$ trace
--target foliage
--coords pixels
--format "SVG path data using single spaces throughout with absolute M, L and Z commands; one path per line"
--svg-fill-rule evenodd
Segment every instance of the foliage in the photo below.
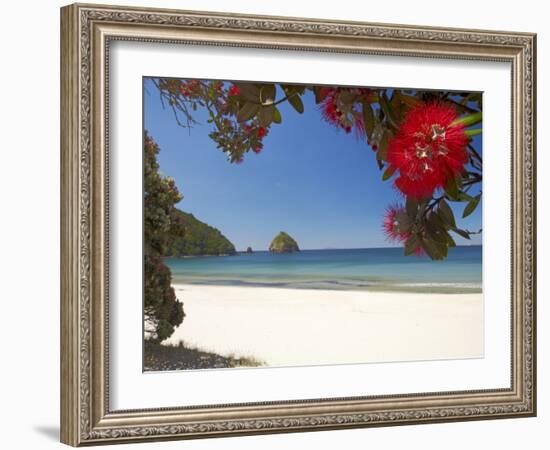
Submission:
M 157 159 L 159 147 L 145 131 L 144 144 L 144 158 L 143 162 L 144 168 L 144 231 L 145 253 L 151 255 L 163 256 L 171 236 L 183 232 L 184 228 L 178 217 L 178 212 L 174 205 L 183 199 L 182 195 L 178 192 L 174 179 L 160 175 Z
M 178 222 L 184 227 L 184 232 L 177 234 L 171 234 L 169 241 L 164 252 L 164 256 L 185 256 L 208 255 L 235 255 L 236 251 L 234 246 L 219 230 L 204 223 L 195 218 L 192 214 L 177 210 L 176 215 Z
M 162 101 L 171 107 L 179 124 L 189 128 L 196 123 L 192 115 L 200 106 L 207 109 L 212 130 L 209 135 L 232 163 L 241 163 L 249 152 L 260 153 L 264 146 L 263 140 L 273 126 L 284 122 L 281 113 L 277 106 L 286 101 L 298 114 L 304 113 L 303 95 L 313 95 L 322 115 L 327 123 L 346 133 L 354 131 L 357 138 L 366 141 L 375 152 L 375 160 L 382 173 L 382 181 L 393 180 L 394 185 L 403 195 L 403 204 L 395 207 L 399 214 L 386 215 L 382 226 L 388 233 L 388 238 L 402 242 L 405 254 L 424 253 L 433 259 L 445 259 L 449 248 L 456 245 L 450 233 L 469 239 L 474 232 L 462 229 L 458 226 L 449 202 L 461 202 L 465 204 L 463 218 L 472 213 L 480 203 L 482 192 L 471 196 L 471 187 L 482 182 L 482 158 L 472 144 L 472 136 L 481 133 L 481 128 L 471 128 L 482 122 L 482 100 L 481 93 L 408 90 L 410 89 L 365 88 L 269 83 L 222 82 L 218 81 L 159 78 L 153 80 L 159 90 Z M 389 234 L 389 224 L 396 229 Z
M 171 286 L 171 274 L 170 270 L 163 262 L 161 257 L 157 256 L 145 255 L 144 262 L 144 308 L 145 330 L 151 338 L 161 341 L 172 335 L 174 328 L 181 324 L 185 315 L 183 311 L 183 304 L 176 297 L 174 289 Z
M 177 216 L 177 211 L 173 205 L 182 199 L 175 185 L 174 180 L 163 176 L 158 172 L 159 166 L 156 159 L 159 149 L 156 143 L 145 132 L 144 141 L 144 286 L 144 314 L 145 330 L 150 338 L 161 341 L 169 337 L 177 326 L 181 324 L 185 315 L 183 311 L 183 305 L 176 297 L 174 290 L 171 286 L 171 273 L 169 269 L 163 262 L 161 257 L 166 248 L 171 235 L 183 230 L 182 225 Z
M 280 253 L 286 253 L 299 252 L 300 250 L 297 243 L 288 233 L 281 231 L 272 241 L 269 247 L 269 252 Z

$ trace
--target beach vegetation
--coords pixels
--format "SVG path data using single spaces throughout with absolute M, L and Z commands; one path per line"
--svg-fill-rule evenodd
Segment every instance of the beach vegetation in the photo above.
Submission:
M 149 371 L 174 370 L 191 370 L 221 368 L 240 368 L 265 366 L 266 363 L 250 355 L 241 355 L 234 353 L 226 355 L 222 355 L 212 352 L 202 350 L 194 346 L 189 345 L 181 340 L 175 344 L 161 344 L 155 341 L 147 340 L 144 343 L 144 370 Z

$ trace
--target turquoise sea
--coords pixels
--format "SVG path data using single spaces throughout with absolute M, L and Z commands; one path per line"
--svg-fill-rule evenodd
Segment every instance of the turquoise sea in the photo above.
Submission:
M 461 246 L 450 249 L 448 258 L 442 261 L 433 261 L 425 256 L 404 256 L 402 248 L 307 250 L 291 254 L 273 254 L 266 251 L 262 251 L 234 256 L 214 256 L 179 258 L 166 258 L 166 262 L 172 271 L 173 283 L 237 286 L 255 286 L 295 288 L 386 291 L 457 293 L 481 292 L 482 278 L 482 246 Z

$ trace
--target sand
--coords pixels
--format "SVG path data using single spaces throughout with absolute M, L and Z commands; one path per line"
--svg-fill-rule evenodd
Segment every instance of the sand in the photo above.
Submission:
M 186 345 L 220 354 L 252 357 L 270 366 L 283 366 L 471 358 L 483 357 L 483 307 L 482 294 L 434 294 L 268 288 L 234 287 L 195 285 L 174 285 L 178 298 L 183 301 L 186 316 L 182 324 L 165 343 L 176 344 L 182 339 Z

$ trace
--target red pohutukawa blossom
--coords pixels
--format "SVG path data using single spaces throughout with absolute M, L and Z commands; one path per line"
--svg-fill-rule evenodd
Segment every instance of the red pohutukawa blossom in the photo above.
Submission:
M 468 159 L 467 146 L 469 139 L 465 132 L 463 124 L 456 124 L 452 123 L 459 117 L 456 111 L 450 104 L 439 102 L 433 102 L 420 105 L 408 112 L 396 135 L 388 144 L 387 158 L 390 166 L 399 171 L 399 175 L 395 182 L 395 186 L 405 195 L 415 198 L 429 198 L 437 188 L 443 188 L 450 178 L 455 178 L 461 174 Z
M 179 89 L 180 89 L 181 94 L 185 96 L 189 96 L 190 94 L 190 90 L 187 84 L 188 83 L 182 83 L 182 84 Z
M 402 230 L 398 219 L 398 215 L 402 214 L 406 214 L 404 207 L 397 204 L 387 206 L 384 217 L 383 222 L 383 230 L 388 240 L 394 242 L 405 242 L 410 236 L 410 232 Z
M 387 239 L 392 242 L 396 242 L 405 243 L 411 236 L 411 232 L 403 230 L 403 226 L 399 221 L 399 215 L 406 216 L 406 212 L 404 207 L 397 204 L 387 206 L 384 216 L 382 227 Z M 414 254 L 419 255 L 423 254 L 423 249 L 419 245 L 415 250 Z
M 365 130 L 361 111 L 354 110 L 354 104 L 342 105 L 338 96 L 344 92 L 355 95 L 352 99 L 353 103 L 364 101 L 373 101 L 373 90 L 365 88 L 336 88 L 324 87 L 320 89 L 319 94 L 322 100 L 320 106 L 321 112 L 325 120 L 338 128 L 342 129 L 349 134 L 354 127 L 359 137 L 365 136 Z
M 261 139 L 266 136 L 267 132 L 267 130 L 263 127 L 259 127 L 257 131 L 257 136 L 260 140 Z
M 338 92 L 336 88 L 323 88 L 322 94 L 324 98 L 321 104 L 321 110 L 324 118 L 328 122 L 338 127 L 344 127 L 341 120 L 343 115 L 342 111 L 338 108 L 337 101 L 337 94 Z
M 232 96 L 236 96 L 240 94 L 240 88 L 238 86 L 232 85 L 229 89 L 229 95 Z

